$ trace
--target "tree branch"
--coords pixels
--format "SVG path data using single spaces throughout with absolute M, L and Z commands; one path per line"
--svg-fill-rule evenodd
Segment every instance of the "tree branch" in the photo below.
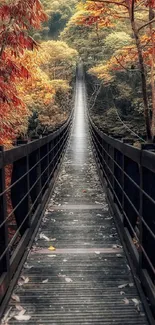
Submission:
M 128 7 L 124 2 L 124 1 L 121 2 L 113 1 L 108 0 L 110 1 L 106 0 L 97 0 L 97 2 L 101 2 L 109 4 L 114 4 L 115 5 L 122 6 L 128 9 Z M 91 0 L 89 1 L 96 2 L 96 0 L 95 0 Z
M 138 29 L 138 32 L 142 29 L 151 24 L 155 22 L 155 19 L 152 19 L 152 20 L 148 22 L 142 26 Z
M 124 16 L 115 15 L 116 18 L 123 19 L 128 19 L 129 20 L 131 18 Z M 135 19 L 142 22 L 145 22 L 143 19 L 137 18 Z
M 124 70 L 129 71 L 129 69 L 128 69 L 122 65 L 122 64 L 116 56 L 114 56 L 116 60 L 119 64 Z
M 134 8 L 135 0 L 132 0 L 131 7 L 131 20 L 134 21 Z
M 120 61 L 116 56 L 114 56 L 117 61 L 122 68 L 128 72 L 131 71 L 139 71 L 139 69 L 133 69 L 135 70 L 127 68 L 124 66 L 123 65 Z

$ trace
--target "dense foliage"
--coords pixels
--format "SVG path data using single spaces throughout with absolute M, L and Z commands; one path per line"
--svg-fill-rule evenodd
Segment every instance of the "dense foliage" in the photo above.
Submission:
M 77 52 L 61 41 L 54 41 L 51 39 L 53 28 L 51 25 L 56 6 L 58 12 L 61 8 L 62 15 L 61 20 L 65 19 L 62 25 L 57 27 L 57 35 L 63 25 L 71 15 L 71 8 L 69 11 L 69 2 L 61 1 L 61 4 L 57 2 L 52 3 L 46 0 L 42 5 L 39 0 L 19 0 L 15 1 L 11 0 L 0 0 L 0 17 L 1 21 L 0 26 L 0 144 L 9 145 L 16 136 L 38 135 L 50 130 L 58 124 L 61 124 L 67 117 L 71 99 L 71 90 L 70 85 L 75 73 L 75 65 L 77 58 Z M 47 25 L 49 28 L 49 39 L 47 42 L 44 34 Z M 38 32 L 41 37 L 35 37 Z M 72 0 L 72 5 L 76 2 Z M 66 7 L 68 11 L 63 10 Z
M 36 42 L 29 36 L 28 31 L 31 28 L 39 28 L 42 21 L 45 21 L 46 17 L 41 4 L 38 0 L 33 1 L 27 0 L 24 2 L 21 0 L 15 2 L 10 0 L 11 1 L 1 1 L 0 6 L 0 17 L 1 21 L 0 26 L 0 131 L 0 143 L 3 143 L 14 136 L 14 128 L 16 125 L 16 131 L 25 126 L 24 120 L 28 113 L 25 104 L 18 95 L 17 86 L 20 79 L 27 79 L 29 76 L 29 72 L 24 64 L 19 63 L 16 58 L 23 54 L 24 50 L 32 50 L 38 46 Z
M 20 84 L 18 89 L 20 93 L 24 95 L 23 99 L 27 105 L 29 112 L 32 112 L 29 118 L 29 123 L 28 132 L 30 136 L 34 136 L 42 134 L 52 130 L 57 124 L 57 126 L 63 123 L 67 117 L 70 109 L 72 93 L 70 87 L 73 75 L 73 66 L 75 68 L 75 64 L 77 56 L 77 52 L 69 47 L 63 42 L 50 40 L 50 41 L 42 42 L 40 48 L 32 53 L 27 50 L 21 60 L 25 62 L 27 67 L 31 72 L 31 78 L 25 82 Z
M 41 38 L 52 39 L 50 38 L 57 40 L 60 34 L 60 33 L 65 27 L 67 23 L 73 14 L 75 10 L 75 6 L 78 1 L 79 0 L 62 0 L 56 1 L 46 0 L 42 0 L 43 5 L 45 11 L 48 16 L 48 22 L 44 24 L 44 27 L 41 33 L 38 34 L 38 37 Z
M 75 66 L 79 55 L 83 61 L 87 72 L 87 80 L 90 109 L 95 120 L 104 131 L 113 136 L 117 136 L 139 138 L 146 138 L 150 141 L 155 137 L 155 97 L 154 74 L 155 47 L 154 12 L 154 1 L 126 0 L 105 0 L 99 1 L 87 0 L 83 1 L 73 0 L 64 0 L 56 1 L 42 0 L 41 4 L 39 0 L 0 0 L 0 59 L 1 63 L 0 72 L 0 144 L 12 143 L 14 138 L 20 135 L 25 136 L 39 135 L 52 130 L 66 119 L 72 103 L 72 83 L 75 73 Z
M 107 96 L 103 97 L 104 105 L 101 107 L 107 117 L 107 109 L 111 109 L 112 116 L 115 110 L 115 119 L 118 123 L 118 133 L 120 124 L 124 129 L 124 134 L 129 131 L 125 126 L 126 121 L 128 125 L 128 119 L 123 119 L 128 113 L 130 118 L 133 117 L 133 126 L 139 124 L 139 131 L 137 126 L 135 132 L 146 134 L 149 141 L 154 137 L 155 132 L 154 117 L 155 111 L 154 68 L 155 51 L 154 44 L 154 1 L 140 1 L 131 0 L 103 1 L 82 1 L 78 6 L 76 12 L 67 25 L 62 35 L 63 40 L 68 38 L 69 44 L 78 48 L 82 48 L 81 53 L 84 60 L 88 62 L 89 73 L 95 77 L 90 81 L 94 83 L 92 88 L 99 94 L 98 85 L 106 87 L 106 94 L 111 94 L 107 100 Z M 98 108 L 97 99 L 93 106 Z M 140 127 L 143 122 L 146 129 Z M 77 45 L 75 39 L 77 38 L 78 40 Z M 128 106 L 128 112 L 125 111 Z M 108 128 L 111 129 L 111 123 Z M 122 118 L 124 122 L 120 122 Z M 129 122 L 131 128 L 132 123 Z M 131 135 L 133 130 L 130 130 Z

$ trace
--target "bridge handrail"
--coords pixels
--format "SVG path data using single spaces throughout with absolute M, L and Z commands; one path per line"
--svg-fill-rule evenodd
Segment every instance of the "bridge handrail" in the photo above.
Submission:
M 133 264 L 139 277 L 145 292 L 153 309 L 155 308 L 155 256 L 154 252 L 155 242 L 155 153 L 151 151 L 137 148 L 106 135 L 96 126 L 88 111 L 89 127 L 94 151 L 101 178 L 107 186 L 107 195 L 116 217 L 118 228 L 124 242 L 129 253 L 132 258 Z
M 32 140 L 28 143 L 20 145 L 4 151 L 3 154 L 1 151 L 0 154 L 0 167 L 1 169 L 4 164 L 7 165 L 13 163 L 14 161 L 26 156 L 27 154 L 27 149 L 29 154 L 39 148 L 53 140 L 58 136 L 60 135 L 70 122 L 70 119 L 71 121 L 73 115 L 73 111 L 72 111 L 67 120 L 60 128 L 46 135 L 41 138 Z
M 54 184 L 61 160 L 65 150 L 72 122 L 73 114 L 73 109 L 68 119 L 59 129 L 48 135 L 41 138 L 5 151 L 0 146 L 0 302 L 1 306 L 0 311 L 0 318 L 7 300 L 11 296 L 9 292 L 15 283 L 16 279 L 16 272 L 19 274 L 22 265 L 26 258 L 28 244 L 33 239 L 41 218 L 42 213 Z

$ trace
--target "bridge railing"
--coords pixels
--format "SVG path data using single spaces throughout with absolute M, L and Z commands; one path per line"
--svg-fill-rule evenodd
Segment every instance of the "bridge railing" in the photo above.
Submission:
M 152 306 L 155 307 L 155 153 L 148 150 L 141 150 L 105 135 L 93 122 L 89 116 L 90 131 L 95 154 L 101 177 L 106 181 L 108 197 L 115 213 L 118 226 L 124 240 L 142 284 Z
M 33 236 L 50 193 L 55 181 L 55 179 L 60 162 L 65 149 L 71 126 L 73 111 L 67 122 L 56 131 L 42 138 L 6 151 L 5 152 L 1 146 L 0 151 L 0 304 L 1 304 L 8 289 L 9 288 L 13 287 L 13 281 L 17 280 L 17 276 L 14 276 L 16 271 L 20 272 L 20 265 L 23 264 L 25 257 L 24 253 L 29 243 Z

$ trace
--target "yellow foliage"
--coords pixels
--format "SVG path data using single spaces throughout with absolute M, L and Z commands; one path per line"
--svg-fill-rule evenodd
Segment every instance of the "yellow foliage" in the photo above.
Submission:
M 20 96 L 29 109 L 29 114 L 34 111 L 38 111 L 40 121 L 44 125 L 51 126 L 56 123 L 60 123 L 67 118 L 67 114 L 61 110 L 61 108 L 55 101 L 56 96 L 57 92 L 63 93 L 67 94 L 70 89 L 69 83 L 72 75 L 72 69 L 76 62 L 77 56 L 76 50 L 69 48 L 67 44 L 63 42 L 55 41 L 42 42 L 42 43 L 37 51 L 29 52 L 31 51 L 26 51 L 20 60 L 24 65 L 31 73 L 28 79 L 20 82 L 18 86 L 18 92 Z
M 114 80 L 114 76 L 110 70 L 110 66 L 109 64 L 105 64 L 105 65 L 100 64 L 99 66 L 94 67 L 90 69 L 89 70 L 88 72 L 93 75 L 97 77 L 98 79 L 102 80 L 104 84 L 107 84 L 113 81 Z
M 53 100 L 53 96 L 55 93 L 54 89 L 49 78 L 45 72 L 39 67 L 40 64 L 44 62 L 44 58 L 36 51 L 33 54 L 29 51 L 27 51 L 21 59 L 21 63 L 24 62 L 25 66 L 31 71 L 31 75 L 30 76 L 27 80 L 21 81 L 20 85 L 18 87 L 18 91 L 19 89 L 20 96 L 23 100 L 28 106 L 32 110 L 41 106 L 48 105 Z
M 54 40 L 50 41 L 42 42 L 40 50 L 40 53 L 45 59 L 47 55 L 53 62 L 56 61 L 67 61 L 76 62 L 77 57 L 77 53 L 76 50 L 73 49 L 68 46 L 65 42 L 59 41 L 52 41 Z
M 55 79 L 57 80 L 52 80 L 51 83 L 53 87 L 55 90 L 56 91 L 69 92 L 67 91 L 71 88 L 70 87 L 67 81 L 63 80 Z

